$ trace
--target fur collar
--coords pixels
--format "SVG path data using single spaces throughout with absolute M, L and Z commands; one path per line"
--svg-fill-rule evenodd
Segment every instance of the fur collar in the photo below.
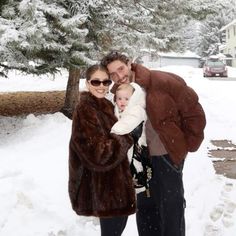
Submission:
M 104 98 L 98 98 L 93 95 L 89 92 L 88 91 L 84 91 L 80 93 L 79 100 L 79 108 L 81 109 L 85 109 L 89 108 L 90 109 L 92 108 L 98 111 L 104 111 L 102 112 L 109 115 L 114 113 L 114 107 L 113 105 L 108 99 Z

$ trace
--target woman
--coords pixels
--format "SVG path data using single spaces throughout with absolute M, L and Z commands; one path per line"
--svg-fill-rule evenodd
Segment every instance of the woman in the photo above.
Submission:
M 117 120 L 114 114 L 114 108 L 111 102 L 105 98 L 111 84 L 107 69 L 99 65 L 93 65 L 86 71 L 86 84 L 88 91 L 85 91 L 80 94 L 80 100 L 73 116 L 72 133 L 69 148 L 69 194 L 73 210 L 79 215 L 90 216 L 96 216 L 100 218 L 101 234 L 103 236 L 121 235 L 125 227 L 128 215 L 133 214 L 136 208 L 135 198 L 135 194 L 127 156 L 127 151 L 132 145 L 132 138 L 126 134 L 121 136 L 110 133 L 111 128 Z

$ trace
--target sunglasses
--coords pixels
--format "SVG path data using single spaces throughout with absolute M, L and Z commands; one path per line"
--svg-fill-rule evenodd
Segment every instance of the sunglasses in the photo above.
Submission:
M 102 83 L 104 87 L 105 85 L 106 87 L 112 84 L 112 81 L 110 80 L 102 80 L 104 81 L 96 80 L 90 80 L 89 83 L 93 86 L 97 87 L 101 85 Z

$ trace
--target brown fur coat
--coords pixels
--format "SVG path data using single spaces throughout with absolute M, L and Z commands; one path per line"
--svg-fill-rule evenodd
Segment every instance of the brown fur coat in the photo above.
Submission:
M 127 152 L 132 144 L 132 139 L 127 135 L 120 136 L 110 133 L 111 128 L 117 120 L 114 114 L 114 109 L 111 102 L 104 98 L 98 99 L 88 92 L 81 92 L 80 101 L 74 113 L 73 120 L 71 137 L 69 147 L 69 194 L 73 210 L 79 215 L 105 217 L 129 215 L 134 213 L 136 208 L 135 194 L 127 156 Z

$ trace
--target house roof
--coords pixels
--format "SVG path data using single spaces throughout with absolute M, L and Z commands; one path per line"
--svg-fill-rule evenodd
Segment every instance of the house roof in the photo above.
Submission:
M 168 53 L 161 53 L 161 52 L 157 54 L 161 57 L 172 58 L 190 58 L 188 59 L 193 58 L 199 58 L 201 57 L 196 54 L 196 53 L 189 51 L 185 51 L 187 52 L 181 53 L 170 52 Z
M 223 31 L 230 27 L 230 26 L 235 25 L 236 25 L 236 19 L 234 20 L 220 29 L 220 31 Z

